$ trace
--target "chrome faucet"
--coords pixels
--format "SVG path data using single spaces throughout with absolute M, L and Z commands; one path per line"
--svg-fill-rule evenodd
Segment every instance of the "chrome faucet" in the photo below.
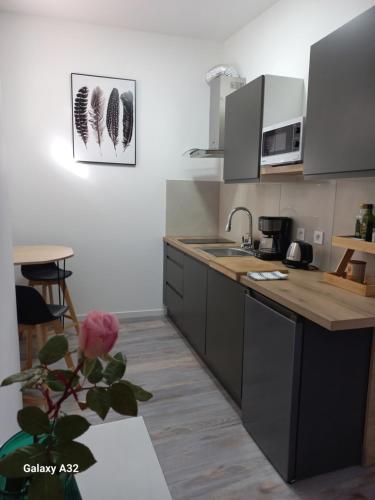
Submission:
M 248 214 L 249 218 L 249 232 L 242 236 L 242 242 L 241 247 L 244 248 L 251 248 L 253 245 L 253 238 L 252 219 L 252 215 L 250 211 L 250 210 L 245 207 L 237 207 L 232 209 L 229 215 L 227 225 L 226 223 L 225 231 L 230 232 L 231 230 L 232 223 L 232 219 L 234 214 L 239 211 L 243 211 Z

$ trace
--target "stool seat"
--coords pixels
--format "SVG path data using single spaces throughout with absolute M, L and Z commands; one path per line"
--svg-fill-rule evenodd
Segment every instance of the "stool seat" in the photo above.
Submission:
M 64 270 L 60 268 L 54 263 L 47 263 L 49 264 L 25 265 L 21 266 L 21 272 L 23 276 L 27 279 L 31 281 L 54 281 L 63 280 L 69 277 L 73 274 L 71 270 Z

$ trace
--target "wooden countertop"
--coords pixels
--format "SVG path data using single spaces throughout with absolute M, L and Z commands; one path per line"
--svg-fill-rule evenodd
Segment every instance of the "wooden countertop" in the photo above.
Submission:
M 323 281 L 323 273 L 319 271 L 294 270 L 290 268 L 288 281 L 267 281 L 259 282 L 252 280 L 244 275 L 236 279 L 244 285 L 260 293 L 331 331 L 371 327 L 375 327 L 375 297 L 363 297 L 336 287 Z M 216 257 L 206 253 L 201 249 L 205 247 L 228 247 L 239 246 L 232 244 L 184 244 L 179 241 L 182 237 L 167 237 L 163 240 L 185 253 L 205 263 L 220 272 L 220 260 L 229 258 Z M 238 262 L 247 258 L 250 272 L 252 259 L 259 264 L 259 259 L 252 257 L 231 257 L 234 267 L 238 267 Z M 282 263 L 276 262 L 277 269 L 282 269 Z M 234 280 L 234 274 L 223 272 Z

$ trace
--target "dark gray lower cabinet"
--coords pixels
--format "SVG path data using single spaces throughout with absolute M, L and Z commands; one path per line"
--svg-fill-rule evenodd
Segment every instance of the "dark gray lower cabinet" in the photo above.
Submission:
M 308 320 L 304 321 L 301 384 L 299 404 L 298 427 L 298 437 L 296 451 L 296 478 L 302 478 L 315 475 L 348 466 L 361 464 L 369 369 L 372 334 L 372 329 L 330 332 Z
M 168 315 L 170 316 L 179 328 L 183 328 L 183 299 L 167 282 L 166 287 L 165 303 Z
M 164 244 L 164 268 L 163 291 L 163 298 L 167 311 L 167 313 L 180 329 L 183 327 L 183 274 L 183 262 L 184 254 L 176 249 L 167 244 Z
M 206 345 L 206 361 L 211 369 L 236 402 L 241 405 L 242 374 L 243 336 L 244 302 L 244 287 L 238 283 L 211 269 L 208 269 L 207 306 Z
M 244 425 L 263 452 L 285 480 L 291 482 L 298 479 L 361 463 L 361 458 L 372 330 L 368 329 L 349 331 L 330 332 L 307 320 L 298 318 L 295 314 L 261 295 L 252 292 L 245 297 L 245 322 L 243 372 L 242 415 Z
M 198 353 L 202 356 L 205 354 L 206 317 L 207 281 L 207 266 L 185 254 L 184 256 L 183 305 L 183 332 Z
M 166 244 L 164 260 L 164 300 L 168 315 L 178 327 L 197 352 L 205 361 L 219 380 L 236 402 L 240 405 L 241 401 L 242 375 L 244 298 L 245 288 L 238 283 L 211 269 L 206 265 Z

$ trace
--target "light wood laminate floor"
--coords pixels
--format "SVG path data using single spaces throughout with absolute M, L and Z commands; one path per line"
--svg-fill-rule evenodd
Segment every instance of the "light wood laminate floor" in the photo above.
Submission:
M 154 399 L 140 406 L 140 413 L 144 418 L 169 487 L 174 500 L 368 500 L 375 499 L 375 467 L 368 468 L 354 467 L 299 482 L 293 485 L 286 485 L 257 447 L 242 425 L 237 408 L 180 334 L 167 318 L 123 322 L 117 348 L 126 354 L 128 361 L 127 375 L 132 381 L 145 387 L 154 393 Z M 84 415 L 94 424 L 99 422 L 99 418 L 87 410 Z M 107 417 L 108 422 L 122 417 L 112 412 Z M 64 409 L 77 412 L 72 402 Z M 76 342 L 75 335 L 70 335 L 72 345 Z

